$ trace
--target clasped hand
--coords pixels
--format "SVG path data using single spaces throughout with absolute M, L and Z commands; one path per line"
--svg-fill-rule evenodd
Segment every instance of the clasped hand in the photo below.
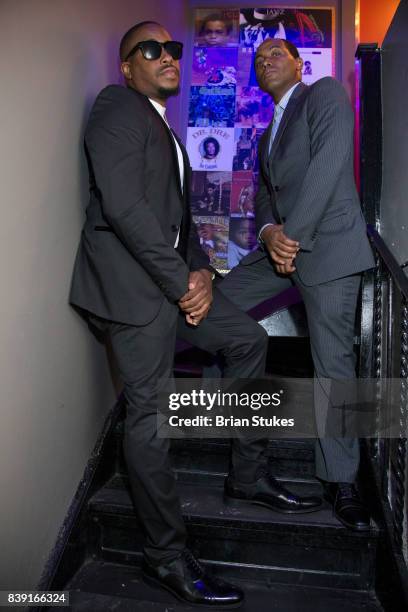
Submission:
M 295 271 L 294 260 L 299 249 L 299 242 L 296 241 L 289 238 L 284 234 L 283 225 L 278 225 L 267 226 L 262 232 L 261 237 L 274 263 L 276 271 L 280 274 L 287 275 Z
M 179 301 L 178 304 L 185 316 L 187 323 L 197 326 L 207 315 L 210 309 L 213 300 L 212 291 L 212 275 L 210 271 L 204 269 L 195 272 L 191 272 L 189 276 L 188 291 Z

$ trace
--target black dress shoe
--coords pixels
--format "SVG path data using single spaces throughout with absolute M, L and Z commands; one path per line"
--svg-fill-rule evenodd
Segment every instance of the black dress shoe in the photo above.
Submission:
M 237 608 L 244 602 L 244 594 L 240 589 L 228 583 L 207 574 L 204 569 L 189 550 L 185 549 L 178 558 L 166 564 L 152 567 L 144 558 L 142 565 L 142 577 L 149 584 L 162 587 L 174 595 L 178 599 L 191 605 L 224 608 Z
M 264 472 L 252 483 L 244 483 L 237 481 L 231 474 L 225 479 L 224 494 L 224 499 L 226 503 L 250 503 L 264 506 L 275 511 L 286 514 L 305 513 L 317 511 L 321 507 L 322 499 L 316 496 L 301 497 L 294 494 L 288 490 L 268 473 Z
M 370 529 L 370 516 L 361 499 L 355 485 L 351 483 L 325 483 L 325 497 L 333 506 L 334 513 L 337 519 L 345 526 L 350 529 L 357 531 L 366 531 Z

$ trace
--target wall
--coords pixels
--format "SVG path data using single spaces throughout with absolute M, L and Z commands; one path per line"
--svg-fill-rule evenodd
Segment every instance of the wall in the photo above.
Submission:
M 385 35 L 399 4 L 400 0 L 358 0 L 360 5 L 359 9 L 360 19 L 360 34 L 359 39 L 361 43 L 369 43 L 376 42 L 380 46 L 382 45 Z
M 399 262 L 402 263 L 408 260 L 408 140 L 406 110 L 408 95 L 407 65 L 406 60 L 408 52 L 408 0 L 402 0 L 391 24 L 383 43 L 382 60 L 382 92 L 383 114 L 383 180 L 381 200 L 381 232 L 385 240 Z
M 2 119 L 0 181 L 2 189 L 2 211 L 0 229 L 0 275 L 2 282 L 0 305 L 0 335 L 1 339 L 0 378 L 2 420 L 0 431 L 1 460 L 0 465 L 1 512 L 0 525 L 0 589 L 24 589 L 35 588 L 108 411 L 112 407 L 115 397 L 103 348 L 95 342 L 82 322 L 67 304 L 70 277 L 87 199 L 87 178 L 81 142 L 84 124 L 90 105 L 98 90 L 108 83 L 118 81 L 116 49 L 123 32 L 140 19 L 154 19 L 164 22 L 177 38 L 185 31 L 186 15 L 184 0 L 175 0 L 171 3 L 127 0 L 59 0 L 55 2 L 48 0 L 2 0 L 0 7 L 0 71 L 2 76 L 1 115 Z M 176 126 L 179 119 L 179 105 L 174 101 L 170 114 Z

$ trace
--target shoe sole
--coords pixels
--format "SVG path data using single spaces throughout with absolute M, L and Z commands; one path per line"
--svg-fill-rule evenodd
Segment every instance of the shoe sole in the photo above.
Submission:
M 179 601 L 190 606 L 199 608 L 220 609 L 236 609 L 242 606 L 245 600 L 243 600 L 237 603 L 227 604 L 218 603 L 214 604 L 209 604 L 203 603 L 203 604 L 192 602 L 182 597 L 175 591 L 169 586 L 165 585 L 160 581 L 146 574 L 142 570 L 142 577 L 145 583 L 155 588 L 159 587 L 160 588 L 170 593 Z
M 313 507 L 308 509 L 287 509 L 277 508 L 265 502 L 260 501 L 256 501 L 231 497 L 224 494 L 224 503 L 227 505 L 246 505 L 250 504 L 265 507 L 274 512 L 282 514 L 306 514 L 316 512 L 322 509 L 323 503 L 318 506 Z
M 362 527 L 356 527 L 356 526 L 349 523 L 340 517 L 335 511 L 333 506 L 334 500 L 329 497 L 330 496 L 324 495 L 324 500 L 330 504 L 332 508 L 332 512 L 334 517 L 344 526 L 348 529 L 357 532 L 361 533 L 362 532 L 366 532 L 371 530 L 371 525 L 366 526 Z

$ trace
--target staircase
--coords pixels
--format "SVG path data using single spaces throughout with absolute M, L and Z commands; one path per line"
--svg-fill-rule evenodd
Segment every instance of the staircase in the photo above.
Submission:
M 240 586 L 246 591 L 246 601 L 241 610 L 245 612 L 328 612 L 353 611 L 379 612 L 384 609 L 375 595 L 376 551 L 381 534 L 374 521 L 370 532 L 358 534 L 347 530 L 334 518 L 331 508 L 325 504 L 319 512 L 300 515 L 282 515 L 257 506 L 226 506 L 223 502 L 223 481 L 228 469 L 229 455 L 229 440 L 173 440 L 171 454 L 178 481 L 183 511 L 189 534 L 189 546 L 206 566 Z M 142 540 L 141 530 L 133 511 L 122 449 L 123 420 L 119 420 L 104 452 L 105 477 L 99 479 L 102 483 L 90 496 L 74 531 L 52 588 L 69 590 L 71 599 L 70 609 L 76 611 L 187 612 L 193 608 L 178 601 L 172 595 L 144 584 L 140 571 Z M 275 476 L 295 492 L 305 495 L 321 494 L 321 486 L 314 478 L 314 445 L 312 440 L 270 440 L 268 448 L 270 467 Z M 303 351 L 304 373 L 309 374 L 310 355 Z M 300 344 L 297 353 L 297 376 L 302 353 Z M 106 465 L 112 466 L 109 474 Z

